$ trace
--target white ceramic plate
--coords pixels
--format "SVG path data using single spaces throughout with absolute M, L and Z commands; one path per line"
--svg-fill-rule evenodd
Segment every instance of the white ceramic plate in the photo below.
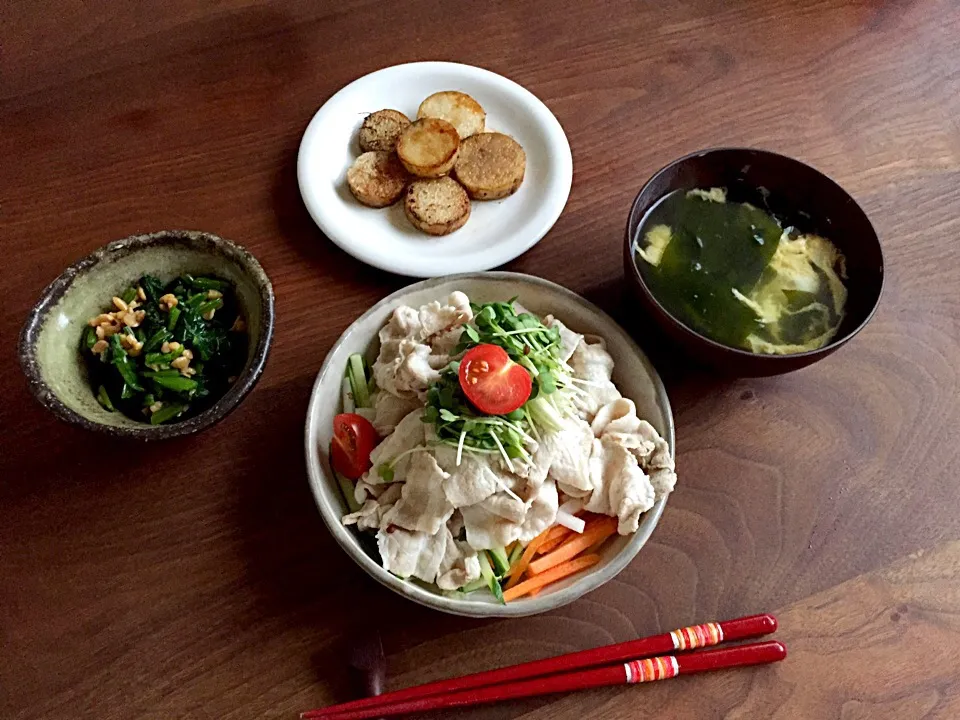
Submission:
M 603 548 L 600 564 L 549 587 L 534 598 L 521 598 L 505 605 L 498 604 L 489 593 L 479 592 L 452 597 L 417 581 L 405 581 L 389 573 L 363 549 L 355 532 L 343 526 L 340 519 L 346 511 L 340 490 L 330 470 L 328 455 L 334 416 L 341 411 L 341 384 L 348 357 L 354 353 L 364 353 L 372 363 L 379 349 L 377 334 L 397 306 L 405 304 L 415 307 L 446 296 L 454 290 L 462 290 L 475 302 L 501 301 L 516 296 L 521 304 L 541 316 L 552 313 L 577 332 L 602 336 L 615 362 L 613 379 L 623 395 L 635 401 L 639 415 L 649 421 L 668 442 L 674 453 L 674 425 L 669 401 L 658 374 L 635 342 L 605 313 L 573 292 L 543 279 L 517 273 L 491 272 L 428 280 L 406 287 L 380 301 L 349 326 L 328 354 L 314 384 L 306 421 L 305 448 L 309 482 L 322 517 L 334 539 L 366 572 L 383 585 L 416 602 L 452 614 L 479 617 L 512 617 L 536 614 L 564 606 L 613 578 L 631 561 L 652 534 L 668 498 L 663 496 L 641 519 L 638 532 L 628 537 L 618 537 Z
M 492 72 L 472 66 L 443 62 L 423 62 L 393 66 L 367 75 L 342 88 L 319 109 L 304 133 L 298 156 L 298 183 L 305 205 L 320 229 L 343 250 L 370 265 L 403 275 L 427 277 L 484 270 L 504 264 L 534 246 L 555 223 L 567 201 L 572 181 L 572 157 L 568 141 L 557 119 L 539 99 L 518 84 Z M 432 93 L 444 90 L 458 90 L 472 95 L 487 111 L 487 128 L 510 135 L 524 147 L 527 159 L 525 178 L 517 193 L 500 201 L 473 201 L 471 217 L 463 228 L 447 236 L 432 237 L 413 228 L 404 215 L 402 201 L 384 209 L 367 208 L 354 199 L 346 185 L 346 172 L 359 153 L 357 134 L 365 115 L 385 107 L 399 110 L 414 120 L 420 102 Z

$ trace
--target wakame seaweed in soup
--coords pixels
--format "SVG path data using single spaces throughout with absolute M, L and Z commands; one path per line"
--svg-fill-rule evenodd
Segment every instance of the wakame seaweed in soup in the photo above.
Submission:
M 635 242 L 636 263 L 648 287 L 664 308 L 686 325 L 717 342 L 759 353 L 788 354 L 818 349 L 832 340 L 842 320 L 846 298 L 844 258 L 830 241 L 817 235 L 799 233 L 794 227 L 783 227 L 774 216 L 748 203 L 728 202 L 722 188 L 706 190 L 676 191 L 665 196 L 649 212 L 641 224 Z
M 81 340 L 80 351 L 86 363 L 92 391 L 105 409 L 120 412 L 135 420 L 157 424 L 183 419 L 207 409 L 224 395 L 242 370 L 247 359 L 248 339 L 244 320 L 232 283 L 218 278 L 183 275 L 166 284 L 146 274 L 118 296 L 112 298 L 110 308 L 90 320 Z

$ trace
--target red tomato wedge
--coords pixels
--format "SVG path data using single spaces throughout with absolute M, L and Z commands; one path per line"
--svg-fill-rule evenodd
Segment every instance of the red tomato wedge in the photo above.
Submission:
M 526 402 L 532 392 L 532 378 L 526 369 L 511 360 L 503 348 L 490 344 L 481 344 L 466 352 L 459 365 L 459 382 L 468 400 L 481 412 L 494 415 L 503 415 L 518 409 Z
M 361 477 L 370 467 L 370 454 L 378 442 L 378 434 L 370 422 L 360 415 L 349 413 L 336 415 L 333 422 L 333 440 L 331 444 L 331 463 L 334 469 L 349 479 L 355 480 Z

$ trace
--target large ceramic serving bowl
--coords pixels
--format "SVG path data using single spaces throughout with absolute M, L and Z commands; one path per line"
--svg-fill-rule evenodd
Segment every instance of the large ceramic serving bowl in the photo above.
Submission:
M 640 348 L 612 319 L 595 306 L 565 288 L 538 278 L 516 273 L 494 272 L 452 276 L 424 281 L 400 290 L 371 307 L 344 332 L 327 356 L 315 382 L 306 420 L 305 445 L 309 482 L 324 523 L 341 547 L 374 579 L 403 596 L 421 604 L 452 614 L 481 617 L 511 617 L 531 615 L 558 608 L 597 588 L 617 575 L 636 555 L 652 534 L 667 501 L 664 497 L 642 517 L 637 534 L 617 538 L 602 550 L 602 561 L 594 567 L 554 585 L 532 598 L 522 598 L 501 606 L 487 593 L 480 592 L 453 597 L 419 582 L 401 579 L 384 570 L 377 559 L 366 552 L 354 529 L 342 526 L 341 518 L 345 513 L 344 501 L 330 469 L 328 454 L 334 416 L 341 411 L 341 383 L 349 355 L 362 352 L 371 362 L 376 358 L 379 347 L 377 333 L 399 305 L 419 306 L 460 289 L 475 302 L 503 301 L 517 296 L 519 303 L 539 315 L 553 314 L 577 332 L 602 336 L 616 364 L 612 378 L 622 393 L 636 402 L 638 414 L 650 422 L 674 449 L 674 426 L 668 398 L 659 376 Z
M 854 199 L 839 185 L 821 172 L 797 160 L 768 151 L 742 148 L 719 148 L 697 152 L 673 161 L 653 175 L 639 192 L 628 217 L 624 247 L 624 270 L 635 296 L 645 313 L 696 359 L 710 364 L 728 374 L 742 376 L 767 376 L 795 370 L 823 359 L 853 338 L 871 319 L 879 303 L 884 281 L 884 261 L 879 239 L 867 216 Z M 746 199 L 795 225 L 803 232 L 820 234 L 833 242 L 846 257 L 848 298 L 844 318 L 833 340 L 817 350 L 787 355 L 758 354 L 719 343 L 695 331 L 669 312 L 652 293 L 638 268 L 635 250 L 638 232 L 645 217 L 661 198 L 673 191 L 724 187 L 734 199 Z
M 117 240 L 99 249 L 68 268 L 45 289 L 21 331 L 19 351 L 21 364 L 36 398 L 60 418 L 84 428 L 113 435 L 144 440 L 163 439 L 195 433 L 223 419 L 250 392 L 263 371 L 272 336 L 274 317 L 274 298 L 271 283 L 257 260 L 240 246 L 208 233 L 184 231 L 164 231 Z M 97 402 L 79 352 L 80 340 L 88 320 L 108 308 L 112 296 L 118 295 L 144 274 L 152 274 L 166 283 L 181 274 L 216 275 L 233 283 L 247 324 L 249 343 L 245 367 L 227 393 L 208 409 L 184 420 L 155 426 L 130 419 L 119 412 L 108 412 Z

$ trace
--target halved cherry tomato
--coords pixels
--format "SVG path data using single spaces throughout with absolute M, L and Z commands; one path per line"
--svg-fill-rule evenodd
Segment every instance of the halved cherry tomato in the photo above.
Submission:
M 506 414 L 518 409 L 526 402 L 532 392 L 532 378 L 526 369 L 511 360 L 503 348 L 490 344 L 481 344 L 466 352 L 459 365 L 459 382 L 468 400 L 483 413 L 499 415 Z
M 331 462 L 334 469 L 349 479 L 357 480 L 371 467 L 370 456 L 378 441 L 378 434 L 370 422 L 360 415 L 349 413 L 336 415 L 333 422 L 333 440 L 331 444 Z

